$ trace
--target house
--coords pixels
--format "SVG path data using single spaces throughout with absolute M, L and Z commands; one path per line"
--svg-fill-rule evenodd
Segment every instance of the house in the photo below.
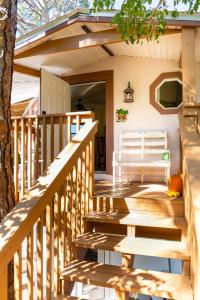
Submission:
M 200 299 L 199 276 L 200 272 L 199 259 L 199 216 L 198 191 L 199 143 L 196 123 L 199 98 L 200 24 L 200 15 L 187 16 L 182 13 L 176 21 L 168 18 L 166 34 L 160 38 L 159 43 L 144 40 L 142 44 L 130 45 L 121 41 L 120 36 L 115 27 L 110 28 L 110 21 L 115 12 L 104 12 L 97 17 L 87 9 L 76 10 L 22 37 L 17 40 L 14 61 L 14 76 L 37 78 L 40 82 L 40 96 L 37 101 L 38 116 L 28 116 L 24 118 L 13 118 L 15 165 L 14 176 L 17 198 L 19 190 L 23 194 L 32 187 L 30 193 L 24 195 L 11 216 L 15 218 L 20 215 L 20 219 L 12 229 L 10 236 L 19 240 L 19 248 L 10 245 L 2 230 L 3 240 L 0 253 L 12 248 L 11 253 L 16 253 L 15 272 L 19 275 L 16 280 L 17 300 L 25 297 L 22 290 L 22 269 L 20 244 L 27 236 L 27 287 L 29 299 L 34 299 L 37 292 L 38 299 L 52 299 L 65 290 L 69 296 L 73 286 L 68 282 L 79 281 L 114 289 L 115 294 L 96 289 L 90 291 L 88 287 L 76 287 L 80 297 L 80 288 L 91 299 L 128 299 L 130 292 L 145 294 L 138 299 L 154 299 L 158 297 L 181 300 Z M 156 131 L 167 131 L 168 139 L 168 148 L 171 154 L 171 174 L 179 173 L 181 168 L 184 174 L 184 198 L 171 200 L 161 197 L 160 191 L 154 190 L 148 194 L 153 197 L 148 201 L 140 193 L 138 197 L 116 199 L 112 196 L 99 196 L 92 198 L 94 191 L 93 181 L 94 169 L 102 172 L 105 179 L 112 177 L 112 152 L 119 149 L 121 133 L 128 131 Z M 109 264 L 119 262 L 119 258 L 105 249 L 122 252 L 122 262 L 125 267 L 132 267 L 132 253 L 164 258 L 171 264 L 170 259 L 178 259 L 183 261 L 183 275 L 128 269 L 100 265 L 83 261 L 84 251 L 75 254 L 74 247 L 75 238 L 86 231 L 87 235 L 76 240 L 75 245 L 80 248 L 97 248 L 99 261 Z M 116 122 L 115 111 L 122 108 L 128 111 L 127 122 Z M 129 83 L 134 92 L 134 102 L 124 102 L 124 91 Z M 133 220 L 129 218 L 132 205 L 148 207 L 137 213 Z M 19 131 L 21 138 L 21 175 L 19 183 L 18 173 L 19 157 L 18 158 Z M 145 181 L 158 181 L 161 175 L 152 172 L 146 176 Z M 125 179 L 138 180 L 138 175 L 132 169 Z M 94 136 L 98 128 L 93 115 L 100 121 L 96 142 Z M 39 183 L 35 181 L 50 164 L 49 172 L 40 176 Z M 180 262 L 173 261 L 175 269 L 181 271 Z M 2 299 L 6 299 L 5 280 L 0 283 L 5 294 Z M 137 250 L 136 237 L 144 238 Z M 94 142 L 98 158 L 94 166 Z M 5 221 L 4 228 L 9 228 L 9 215 Z M 33 256 L 37 251 L 37 272 Z M 38 272 L 36 288 L 34 284 L 34 273 Z M 94 228 L 109 235 L 91 232 Z M 113 231 L 122 235 L 112 239 Z M 69 211 L 63 202 L 67 198 Z M 123 239 L 126 229 L 129 236 Z M 178 119 L 178 114 L 183 107 L 183 112 Z M 155 261 L 147 258 L 152 264 L 156 265 Z M 154 189 L 163 188 L 155 184 Z M 139 189 L 147 189 L 143 184 Z M 37 244 L 33 241 L 37 234 Z M 155 237 L 151 242 L 147 237 Z M 133 250 L 128 249 L 129 242 Z M 10 253 L 7 261 L 13 257 Z M 79 261 L 73 259 L 78 255 Z

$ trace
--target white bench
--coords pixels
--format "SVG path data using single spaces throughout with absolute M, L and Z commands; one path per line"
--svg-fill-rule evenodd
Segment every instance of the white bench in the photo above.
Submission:
M 170 153 L 167 149 L 167 132 L 163 131 L 152 131 L 150 132 L 125 132 L 120 135 L 120 147 L 119 151 L 113 151 L 113 182 L 115 185 L 117 177 L 119 182 L 123 181 L 122 180 L 122 171 L 126 170 L 127 168 L 131 167 L 139 169 L 140 173 L 140 178 L 141 182 L 144 182 L 144 176 L 146 172 L 150 168 L 164 169 L 164 181 L 166 182 L 170 175 L 170 155 L 168 160 L 163 160 L 163 153 Z

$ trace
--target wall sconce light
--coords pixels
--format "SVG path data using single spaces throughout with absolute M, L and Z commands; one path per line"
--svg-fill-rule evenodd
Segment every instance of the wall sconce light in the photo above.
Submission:
M 128 82 L 128 86 L 124 91 L 124 102 L 131 103 L 129 102 L 134 102 L 134 90 L 131 88 L 130 83 L 131 82 Z

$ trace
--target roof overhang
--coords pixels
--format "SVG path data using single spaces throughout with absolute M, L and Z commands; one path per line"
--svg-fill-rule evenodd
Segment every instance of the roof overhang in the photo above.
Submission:
M 166 18 L 167 26 L 166 35 L 160 39 L 160 45 L 154 45 L 153 42 L 148 44 L 144 41 L 141 51 L 141 45 L 129 46 L 122 42 L 121 37 L 114 26 L 110 28 L 110 21 L 117 11 L 107 12 L 103 12 L 96 16 L 93 12 L 88 9 L 82 9 L 78 8 L 72 12 L 24 36 L 17 39 L 16 45 L 14 62 L 18 65 L 15 70 L 26 74 L 30 73 L 34 76 L 40 77 L 39 69 L 44 67 L 48 71 L 58 75 L 64 74 L 81 67 L 85 64 L 93 63 L 108 56 L 118 55 L 125 56 L 131 56 L 144 58 L 167 59 L 179 61 L 181 56 L 181 29 L 184 27 L 192 28 L 200 26 L 200 14 L 190 16 L 182 14 L 176 19 Z
M 77 22 L 84 23 L 110 23 L 113 17 L 118 11 L 102 12 L 97 15 L 89 9 L 81 8 L 77 8 L 71 12 L 51 22 L 46 25 L 39 28 L 17 39 L 16 42 L 15 54 L 17 55 L 35 46 L 43 43 L 49 40 L 54 38 L 55 33 L 59 33 L 61 31 L 65 28 L 71 26 Z M 183 27 L 193 28 L 194 27 L 200 27 L 200 15 L 198 14 L 190 16 L 182 13 L 177 19 L 173 19 L 168 16 L 166 18 L 166 22 L 169 29 L 180 29 Z

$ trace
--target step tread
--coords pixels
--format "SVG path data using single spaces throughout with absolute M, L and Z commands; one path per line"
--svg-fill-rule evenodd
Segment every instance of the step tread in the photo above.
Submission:
M 184 199 L 182 196 L 170 198 L 165 194 L 164 193 L 146 194 L 141 194 L 140 196 L 138 192 L 138 195 L 123 197 L 104 194 L 100 195 L 96 195 L 92 196 L 92 199 L 96 201 L 103 201 L 112 202 L 117 208 L 121 202 L 123 203 L 128 203 L 129 205 L 137 203 L 157 204 L 170 205 L 176 204 L 179 205 L 183 206 L 184 204 Z
M 114 288 L 123 291 L 132 292 L 161 297 L 170 299 L 179 300 L 193 300 L 193 295 L 190 280 L 188 276 L 174 274 L 154 271 L 148 271 L 140 269 L 130 269 L 130 268 L 107 265 L 84 261 L 75 260 L 73 261 L 61 271 L 61 276 L 71 281 L 78 281 L 83 283 L 101 286 L 110 288 Z
M 85 217 L 87 221 L 102 223 L 122 224 L 127 225 L 144 226 L 151 227 L 172 228 L 182 229 L 186 229 L 186 222 L 184 218 L 185 217 L 170 217 L 166 216 L 154 215 L 146 213 L 136 211 L 131 213 L 107 212 L 98 212 L 94 211 L 89 213 L 85 216 Z
M 85 300 L 87 299 L 79 298 L 81 297 L 69 296 L 58 296 L 53 298 L 55 299 L 53 300 Z
M 119 252 L 128 254 L 132 254 L 152 256 L 158 257 L 180 259 L 185 260 L 189 260 L 189 255 L 186 243 L 182 242 L 163 240 L 143 238 L 140 238 L 114 234 L 100 233 L 97 232 L 93 233 L 87 233 L 82 235 L 77 238 L 74 242 L 77 247 L 94 249 L 98 249 Z

